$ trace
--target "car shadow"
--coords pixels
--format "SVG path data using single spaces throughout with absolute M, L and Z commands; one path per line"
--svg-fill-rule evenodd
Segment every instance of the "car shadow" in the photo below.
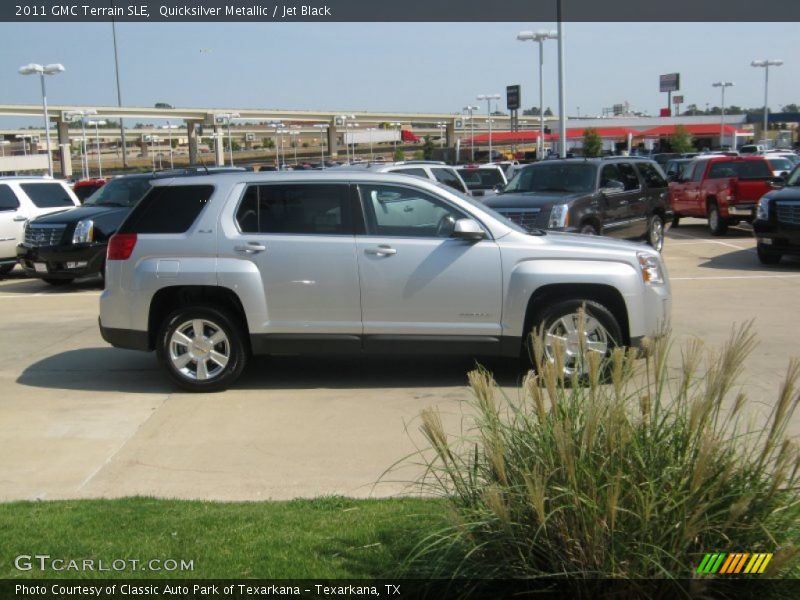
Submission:
M 752 239 L 753 235 L 752 228 L 743 225 L 730 227 L 724 236 L 715 236 L 711 234 L 706 224 L 700 222 L 694 223 L 681 223 L 677 228 L 673 227 L 664 235 L 669 239 L 673 239 L 677 241 L 684 240 L 688 238 L 702 240 L 725 241 L 726 238 L 735 239 Z
M 508 358 L 488 357 L 477 359 L 457 357 L 295 356 L 259 356 L 251 359 L 244 373 L 231 389 L 242 390 L 365 389 L 457 387 L 467 385 L 467 373 L 480 365 L 488 369 L 502 386 L 515 386 L 521 382 L 524 374 L 520 361 Z M 59 353 L 40 360 L 26 368 L 16 380 L 19 384 L 38 388 L 135 393 L 171 393 L 179 391 L 158 364 L 155 354 L 111 348 L 86 348 Z
M 715 269 L 745 271 L 755 271 L 760 272 L 766 275 L 786 273 L 796 273 L 800 264 L 798 257 L 784 257 L 778 265 L 764 265 L 760 263 L 755 250 L 751 248 L 727 253 L 715 256 L 698 265 L 699 267 Z
M 102 290 L 105 282 L 98 276 L 93 276 L 76 280 L 67 284 L 54 286 L 34 277 L 29 277 L 19 269 L 15 269 L 11 273 L 0 279 L 0 294 L 62 293 L 67 294 Z

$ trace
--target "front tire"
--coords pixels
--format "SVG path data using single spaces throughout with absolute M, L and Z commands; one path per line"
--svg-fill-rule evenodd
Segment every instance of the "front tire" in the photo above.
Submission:
M 716 202 L 709 205 L 708 212 L 708 217 L 709 229 L 712 235 L 717 236 L 725 235 L 728 228 L 728 224 L 721 216 Z
M 769 252 L 764 245 L 759 243 L 756 248 L 758 258 L 761 264 L 768 265 L 777 265 L 780 261 L 783 255 Z
M 560 301 L 540 311 L 534 320 L 531 336 L 541 336 L 544 360 L 555 365 L 557 352 L 562 351 L 564 356 L 562 376 L 568 382 L 576 375 L 579 380 L 585 379 L 589 372 L 589 363 L 588 356 L 593 353 L 600 355 L 601 362 L 609 357 L 613 349 L 622 343 L 622 331 L 617 319 L 606 307 L 593 300 L 575 298 Z M 583 330 L 579 331 L 581 318 L 583 318 Z
M 0 277 L 4 277 L 8 275 L 13 270 L 16 265 L 16 263 L 12 263 L 12 264 L 1 265 L 0 268 Z
M 213 392 L 225 390 L 236 381 L 244 369 L 247 359 L 244 333 L 237 320 L 227 311 L 210 306 L 197 305 L 177 309 L 166 318 L 159 332 L 156 347 L 159 360 L 173 381 L 182 389 L 193 392 Z
M 648 227 L 647 240 L 649 245 L 658 252 L 662 251 L 664 243 L 664 218 L 657 214 L 653 214 L 648 221 Z
M 587 222 L 582 225 L 579 231 L 580 234 L 586 235 L 590 235 L 594 236 L 599 235 L 599 230 L 591 223 Z
M 671 226 L 676 229 L 679 225 L 681 217 L 677 214 L 674 214 L 672 220 Z

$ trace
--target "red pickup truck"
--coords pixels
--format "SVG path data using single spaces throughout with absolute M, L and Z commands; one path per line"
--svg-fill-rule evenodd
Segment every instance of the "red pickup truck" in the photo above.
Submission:
M 680 217 L 699 217 L 708 219 L 710 232 L 714 235 L 719 236 L 726 234 L 728 226 L 742 220 L 752 222 L 758 201 L 763 195 L 772 190 L 770 183 L 773 179 L 771 168 L 765 158 L 760 156 L 743 157 L 715 156 L 699 157 L 686 166 L 678 179 L 671 182 L 669 186 L 671 207 L 674 213 L 673 226 L 677 226 Z

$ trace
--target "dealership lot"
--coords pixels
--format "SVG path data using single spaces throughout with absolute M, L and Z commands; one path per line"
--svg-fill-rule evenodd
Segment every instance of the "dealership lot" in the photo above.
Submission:
M 283 499 L 324 494 L 387 495 L 401 492 L 420 470 L 410 466 L 385 475 L 382 484 L 374 485 L 388 467 L 413 451 L 419 440 L 417 416 L 424 407 L 439 405 L 451 432 L 459 425 L 461 401 L 466 398 L 465 373 L 473 363 L 462 359 L 256 358 L 234 388 L 221 394 L 195 395 L 178 392 L 157 365 L 154 355 L 110 348 L 101 338 L 96 324 L 100 281 L 86 280 L 65 288 L 53 288 L 37 280 L 28 280 L 18 271 L 0 283 L 0 324 L 4 335 L 0 351 L 0 500 L 144 495 L 231 500 Z M 786 260 L 774 268 L 758 264 L 751 232 L 734 227 L 726 237 L 711 238 L 703 221 L 687 219 L 668 233 L 664 251 L 673 286 L 673 328 L 678 341 L 694 336 L 716 345 L 727 337 L 732 324 L 754 319 L 759 342 L 741 380 L 756 410 L 765 410 L 773 402 L 790 356 L 800 355 L 796 306 L 800 290 L 800 260 Z M 512 395 L 517 372 L 498 360 L 487 363 Z M 800 415 L 796 416 L 791 434 L 800 434 Z

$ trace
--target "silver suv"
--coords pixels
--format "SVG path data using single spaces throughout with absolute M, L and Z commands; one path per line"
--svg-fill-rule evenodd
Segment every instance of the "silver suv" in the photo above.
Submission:
M 526 231 L 468 197 L 436 182 L 394 174 L 328 170 L 313 172 L 220 174 L 156 181 L 109 242 L 105 288 L 100 301 L 100 329 L 105 340 L 115 346 L 156 352 L 166 371 L 180 387 L 196 392 L 226 389 L 240 376 L 251 354 L 383 353 L 496 355 L 519 358 L 532 331 L 543 332 L 545 352 L 552 361 L 563 348 L 565 374 L 583 373 L 586 353 L 607 354 L 615 345 L 638 345 L 645 336 L 657 335 L 670 312 L 670 288 L 660 254 L 638 245 L 608 239 L 541 231 Z M 587 314 L 583 332 L 577 331 L 582 306 Z

